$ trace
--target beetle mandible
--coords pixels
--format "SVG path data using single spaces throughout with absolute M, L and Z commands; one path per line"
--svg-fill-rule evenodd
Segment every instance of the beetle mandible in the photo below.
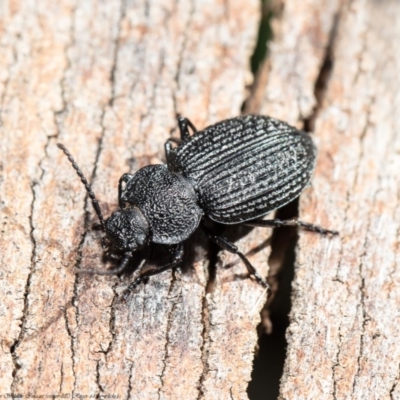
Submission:
M 195 231 L 205 218 L 224 224 L 241 224 L 265 227 L 297 226 L 322 234 L 337 235 L 337 231 L 324 229 L 315 225 L 295 220 L 263 220 L 259 218 L 295 199 L 309 182 L 315 165 L 316 149 L 309 135 L 290 126 L 286 123 L 266 116 L 246 115 L 219 122 L 199 132 L 187 118 L 177 116 L 181 142 L 173 148 L 170 138 L 165 144 L 167 164 L 151 165 L 142 168 L 133 175 L 125 173 L 119 180 L 118 191 L 119 209 L 113 212 L 107 220 L 103 218 L 99 204 L 88 182 L 65 146 L 58 144 L 69 159 L 86 188 L 105 235 L 102 241 L 103 247 L 110 254 L 120 259 L 119 267 L 103 271 L 90 270 L 80 271 L 106 275 L 124 273 L 134 252 L 153 243 L 170 245 L 173 255 L 172 261 L 163 266 L 144 271 L 128 288 L 127 293 L 151 276 L 175 267 L 183 260 L 183 242 Z M 264 287 L 269 287 L 243 253 L 224 237 L 214 234 L 202 225 L 210 240 L 225 250 L 238 255 L 256 281 Z

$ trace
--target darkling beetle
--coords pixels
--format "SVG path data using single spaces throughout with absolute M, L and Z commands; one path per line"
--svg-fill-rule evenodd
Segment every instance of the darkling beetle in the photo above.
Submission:
M 62 144 L 58 144 L 68 158 L 86 188 L 100 222 L 100 228 L 106 233 L 102 241 L 103 247 L 110 255 L 120 259 L 119 267 L 108 270 L 80 270 L 80 272 L 108 275 L 121 273 L 125 271 L 134 252 L 152 242 L 171 246 L 173 260 L 164 266 L 144 271 L 127 289 L 128 294 L 136 285 L 147 281 L 149 277 L 175 267 L 183 258 L 183 242 L 195 231 L 205 217 L 222 224 L 241 224 L 266 227 L 296 226 L 322 234 L 337 235 L 337 232 L 296 220 L 260 220 L 259 218 L 295 199 L 309 182 L 315 165 L 316 149 L 309 135 L 273 118 L 253 115 L 246 115 L 219 122 L 199 132 L 189 120 L 178 116 L 180 140 L 177 146 L 172 146 L 170 138 L 165 144 L 167 165 L 149 165 L 132 174 L 123 174 L 119 181 L 118 190 L 119 209 L 113 212 L 109 218 L 104 220 L 97 200 L 88 182 L 69 152 Z M 214 234 L 202 224 L 210 240 L 222 248 L 239 256 L 255 280 L 264 287 L 268 287 L 267 283 L 257 272 L 243 253 L 224 237 Z M 190 136 L 189 127 L 194 134 Z

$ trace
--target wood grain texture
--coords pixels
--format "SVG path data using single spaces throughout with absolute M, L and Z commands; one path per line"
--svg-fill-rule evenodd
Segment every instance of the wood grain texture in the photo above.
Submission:
M 213 290 L 206 294 L 208 263 L 205 253 L 183 272 L 167 273 L 152 278 L 147 286 L 138 288 L 125 303 L 117 295 L 130 278 L 75 275 L 74 268 L 104 268 L 97 233 L 89 229 L 95 217 L 82 186 L 65 157 L 56 146 L 57 142 L 65 143 L 89 179 L 106 215 L 116 207 L 118 177 L 146 165 L 165 161 L 163 144 L 176 124 L 175 112 L 187 116 L 199 127 L 239 114 L 250 78 L 249 61 L 258 26 L 259 9 L 257 1 L 106 1 L 63 1 L 9 1 L 1 6 L 0 86 L 1 110 L 1 216 L 2 220 L 0 302 L 0 392 L 29 394 L 116 395 L 120 398 L 149 399 L 245 398 L 257 339 L 256 330 L 265 294 L 252 280 L 235 278 L 235 274 L 245 274 L 245 268 L 239 263 L 232 269 L 219 271 Z M 266 250 L 251 258 L 264 276 L 267 272 Z M 246 239 L 242 249 L 252 248 L 252 239 Z
M 281 119 L 299 128 L 303 128 L 303 121 L 311 116 L 317 104 L 314 90 L 317 79 L 324 60 L 325 54 L 335 27 L 341 4 L 340 0 L 327 1 L 309 0 L 298 2 L 291 0 L 281 1 L 280 12 L 279 16 L 272 21 L 273 34 L 274 38 L 269 44 L 269 55 L 259 73 L 254 92 L 248 102 L 247 108 L 251 111 L 255 111 Z
M 262 76 L 266 83 L 255 95 L 263 112 L 286 119 L 301 126 L 311 117 L 319 147 L 319 156 L 314 179 L 300 202 L 300 219 L 341 231 L 340 239 L 330 240 L 305 232 L 300 233 L 292 298 L 293 304 L 287 336 L 289 345 L 280 391 L 281 399 L 400 399 L 400 344 L 398 326 L 400 319 L 400 271 L 399 267 L 400 241 L 400 186 L 399 83 L 400 55 L 398 43 L 400 3 L 390 0 L 382 2 L 369 0 L 334 2 L 286 2 L 282 17 L 275 23 L 279 28 Z M 313 98 L 318 74 L 327 87 Z M 333 63 L 330 70 L 321 72 L 324 56 Z M 312 41 L 318 31 L 318 41 Z
M 176 136 L 175 112 L 180 112 L 200 127 L 239 114 L 250 81 L 249 60 L 254 44 L 259 16 L 258 1 L 115 1 L 10 1 L 0 5 L 0 217 L 0 393 L 95 395 L 106 394 L 135 399 L 245 399 L 257 339 L 256 328 L 266 293 L 247 276 L 246 269 L 235 256 L 209 248 L 201 234 L 188 247 L 190 251 L 181 270 L 156 276 L 145 286 L 138 288 L 125 303 L 117 296 L 132 278 L 75 275 L 75 268 L 107 268 L 100 256 L 99 233 L 89 229 L 96 218 L 79 180 L 55 144 L 63 141 L 88 177 L 106 215 L 116 207 L 117 181 L 122 173 L 134 171 L 150 163 L 165 162 L 163 144 L 171 134 Z M 285 0 L 274 24 L 274 39 L 246 109 L 288 121 L 298 127 L 312 127 L 320 151 L 315 176 L 300 202 L 300 219 L 341 231 L 340 238 L 332 240 L 300 231 L 294 280 L 286 362 L 280 390 L 281 399 L 400 399 L 400 340 L 398 331 L 400 303 L 400 202 L 399 69 L 400 4 L 394 0 L 308 0 L 303 2 Z M 269 272 L 269 231 L 242 228 L 225 231 L 264 276 Z
M 302 203 L 302 214 L 308 219 L 320 218 L 341 231 L 341 238 L 330 245 L 303 234 L 299 243 L 298 271 L 295 288 L 289 351 L 282 388 L 282 398 L 289 398 L 298 391 L 298 378 L 303 380 L 305 398 L 380 399 L 399 398 L 400 340 L 398 326 L 400 315 L 400 266 L 399 262 L 400 224 L 400 174 L 399 99 L 399 44 L 394 38 L 400 35 L 400 26 L 396 21 L 400 11 L 400 4 L 394 1 L 380 2 L 369 1 L 365 2 L 354 1 L 344 5 L 332 56 L 334 64 L 324 101 L 316 121 L 316 132 L 320 140 L 320 158 L 312 190 Z M 330 192 L 329 199 L 320 195 L 326 191 Z M 300 371 L 314 371 L 302 377 Z M 306 262 L 310 268 L 301 268 Z

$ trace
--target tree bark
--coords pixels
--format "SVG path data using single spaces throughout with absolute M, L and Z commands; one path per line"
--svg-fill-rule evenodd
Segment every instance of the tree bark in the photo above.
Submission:
M 171 135 L 177 137 L 175 113 L 189 117 L 199 129 L 219 120 L 238 115 L 246 99 L 246 112 L 258 112 L 288 121 L 299 128 L 312 130 L 320 151 L 314 178 L 300 199 L 299 219 L 340 231 L 340 237 L 331 239 L 299 231 L 286 362 L 280 390 L 281 399 L 400 399 L 400 343 L 398 329 L 400 302 L 400 207 L 399 64 L 400 4 L 395 0 L 280 1 L 281 11 L 273 21 L 274 35 L 267 58 L 256 79 L 250 98 L 246 89 L 251 82 L 249 59 L 254 46 L 260 14 L 257 0 L 172 2 L 168 1 L 9 1 L 0 8 L 0 88 L 1 114 L 0 207 L 2 230 L 0 241 L 0 394 L 87 396 L 113 396 L 136 399 L 246 399 L 257 338 L 256 329 L 267 293 L 247 276 L 246 268 L 234 256 L 210 247 L 200 232 L 186 246 L 187 255 L 181 268 L 152 277 L 147 285 L 136 288 L 125 302 L 119 294 L 136 275 L 121 277 L 78 275 L 75 268 L 105 269 L 98 232 L 90 229 L 96 218 L 83 186 L 55 143 L 65 143 L 90 181 L 106 217 L 117 207 L 117 182 L 122 173 L 133 172 L 146 165 L 165 162 L 163 144 Z M 224 231 L 249 258 L 263 277 L 268 275 L 269 231 L 259 228 L 252 230 L 240 229 Z
M 132 172 L 148 164 L 165 162 L 163 145 L 176 125 L 176 112 L 189 117 L 198 128 L 239 114 L 250 81 L 249 60 L 255 43 L 259 16 L 258 1 L 193 2 L 63 1 L 11 2 L 2 5 L 1 28 L 1 194 L 2 200 L 1 275 L 1 332 L 0 393 L 78 396 L 107 395 L 137 399 L 245 398 L 257 338 L 256 329 L 266 294 L 253 280 L 239 279 L 246 269 L 239 263 L 227 271 L 218 270 L 213 285 L 207 285 L 209 259 L 204 255 L 179 272 L 167 272 L 152 278 L 147 285 L 136 289 L 125 303 L 118 295 L 130 278 L 77 275 L 74 268 L 106 268 L 102 261 L 98 233 L 89 229 L 96 219 L 83 187 L 65 157 L 56 146 L 57 142 L 65 143 L 91 183 L 106 216 L 116 207 L 118 178 L 125 172 Z M 263 275 L 267 275 L 268 249 L 250 257 Z M 258 237 L 246 238 L 241 249 L 247 250 Z M 232 258 L 223 256 L 217 264 L 229 263 Z
M 287 119 L 298 126 L 314 129 L 319 148 L 319 157 L 312 185 L 301 197 L 299 218 L 341 231 L 340 237 L 332 240 L 301 231 L 298 244 L 292 298 L 293 303 L 287 335 L 288 349 L 280 391 L 281 399 L 400 399 L 400 343 L 398 330 L 400 302 L 400 265 L 399 260 L 400 220 L 399 91 L 400 50 L 399 43 L 400 26 L 397 22 L 400 11 L 400 3 L 395 1 L 370 1 L 312 1 L 304 2 L 286 1 L 283 13 L 275 23 L 277 35 L 271 46 L 271 53 L 259 77 L 257 90 L 252 101 L 264 113 Z

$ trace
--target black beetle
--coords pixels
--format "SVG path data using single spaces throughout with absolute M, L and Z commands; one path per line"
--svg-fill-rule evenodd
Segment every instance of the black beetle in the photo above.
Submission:
M 153 242 L 173 246 L 173 260 L 162 267 L 145 270 L 130 286 L 128 291 L 151 276 L 175 267 L 183 258 L 183 242 L 194 232 L 205 217 L 222 224 L 241 224 L 266 227 L 297 226 L 323 234 L 335 235 L 339 232 L 324 229 L 314 225 L 295 220 L 256 220 L 295 199 L 309 182 L 315 165 L 316 149 L 309 135 L 273 118 L 253 115 L 248 115 L 221 121 L 199 132 L 187 118 L 178 117 L 181 141 L 173 148 L 170 138 L 165 144 L 167 164 L 146 166 L 133 174 L 124 174 L 120 179 L 118 189 L 119 208 L 105 221 L 96 198 L 83 174 L 69 152 L 62 144 L 57 144 L 67 156 L 85 186 L 100 221 L 100 227 L 105 233 L 102 243 L 108 253 L 122 260 L 117 268 L 104 271 L 80 271 L 102 274 L 118 274 L 123 272 L 135 251 Z M 236 246 L 223 237 L 215 235 L 203 226 L 209 238 L 222 248 L 239 256 L 252 276 L 264 287 L 269 287 L 245 256 Z M 193 136 L 189 132 L 189 128 L 193 131 Z

